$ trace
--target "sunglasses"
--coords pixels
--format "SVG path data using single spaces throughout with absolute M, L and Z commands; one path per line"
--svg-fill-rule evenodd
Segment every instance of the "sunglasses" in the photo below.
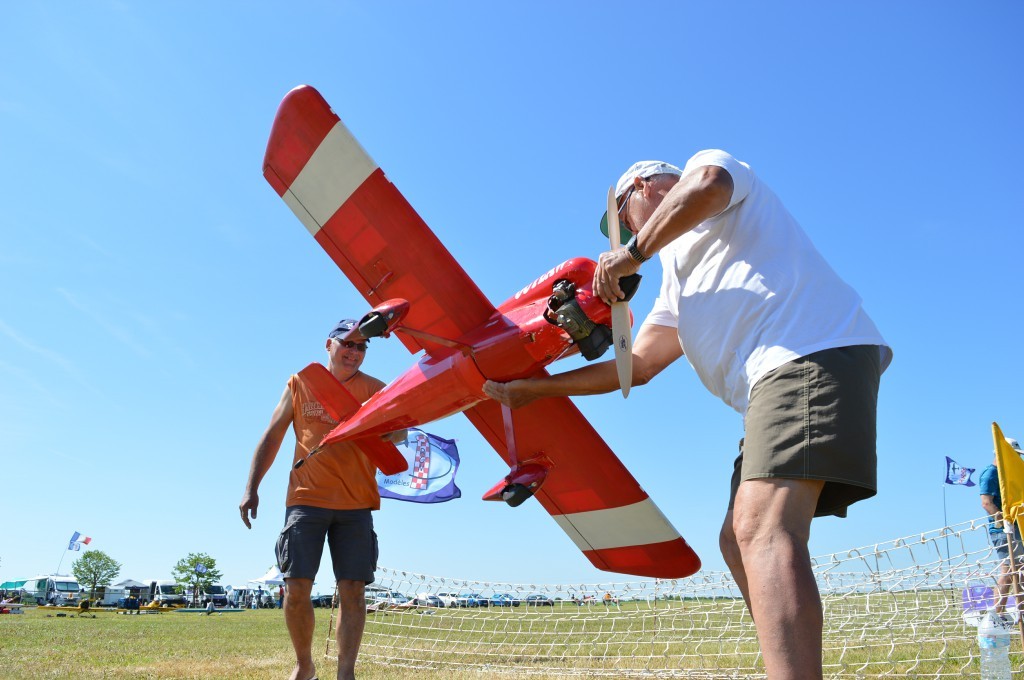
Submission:
M 627 223 L 625 219 L 624 211 L 632 194 L 636 188 L 635 184 L 632 184 L 623 196 L 621 203 L 618 206 L 618 211 L 620 225 L 626 226 Z
M 359 352 L 365 352 L 367 348 L 367 343 L 363 342 L 344 341 L 336 338 L 334 340 L 346 350 L 353 349 Z

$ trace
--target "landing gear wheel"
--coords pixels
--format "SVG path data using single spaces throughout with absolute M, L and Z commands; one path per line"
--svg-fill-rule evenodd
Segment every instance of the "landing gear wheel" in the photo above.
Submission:
M 525 486 L 521 484 L 511 484 L 502 491 L 502 499 L 511 507 L 517 507 L 529 498 L 533 496 L 533 492 Z

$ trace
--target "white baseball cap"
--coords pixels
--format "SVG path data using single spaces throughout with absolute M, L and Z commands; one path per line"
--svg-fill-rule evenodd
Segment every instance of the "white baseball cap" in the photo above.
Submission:
M 659 174 L 670 174 L 681 176 L 683 171 L 676 166 L 662 161 L 648 160 L 634 163 L 618 180 L 615 187 L 615 197 L 617 201 L 633 186 L 636 178 L 644 179 Z M 624 243 L 630 239 L 632 235 L 630 231 L 620 224 L 621 242 Z M 607 210 L 601 219 L 600 226 L 601 232 L 608 237 Z
M 1021 447 L 1019 443 L 1016 439 L 1009 437 L 1005 437 L 1007 444 L 1019 454 L 1024 455 L 1024 451 Z

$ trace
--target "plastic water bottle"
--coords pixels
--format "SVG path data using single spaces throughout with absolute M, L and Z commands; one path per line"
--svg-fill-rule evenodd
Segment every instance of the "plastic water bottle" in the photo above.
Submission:
M 978 628 L 978 637 L 981 659 L 981 680 L 1011 680 L 1011 670 L 1009 656 L 1009 651 L 1013 634 L 1011 630 L 1003 626 L 994 612 L 990 611 L 985 614 Z

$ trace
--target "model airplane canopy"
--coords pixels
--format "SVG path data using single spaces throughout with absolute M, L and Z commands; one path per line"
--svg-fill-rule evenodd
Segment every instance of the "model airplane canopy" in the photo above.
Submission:
M 511 412 L 511 430 L 504 428 L 502 407 L 485 396 L 481 388 L 486 379 L 502 381 L 539 374 L 555 359 L 579 351 L 589 360 L 598 357 L 611 342 L 610 308 L 591 293 L 594 262 L 579 257 L 553 268 L 495 308 L 349 132 L 315 89 L 302 85 L 285 96 L 274 123 L 263 167 L 268 181 L 373 309 L 352 333 L 396 334 L 411 352 L 426 351 L 418 363 L 347 417 L 324 439 L 324 445 L 344 439 L 362 439 L 421 424 L 462 411 L 511 468 L 502 497 L 513 506 L 533 494 L 595 566 L 603 570 L 659 578 L 681 578 L 695 573 L 700 567 L 699 558 L 568 398 L 543 399 Z

